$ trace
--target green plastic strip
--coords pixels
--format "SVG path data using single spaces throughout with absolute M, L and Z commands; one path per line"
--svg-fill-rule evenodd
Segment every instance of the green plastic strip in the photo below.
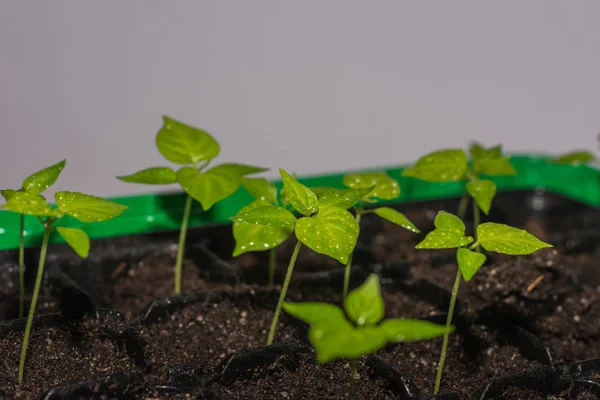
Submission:
M 596 207 L 600 206 L 600 171 L 588 166 L 577 166 L 554 164 L 545 156 L 518 155 L 511 158 L 512 163 L 518 172 L 517 176 L 492 178 L 499 190 L 534 189 L 544 189 Z M 154 232 L 179 229 L 186 195 L 180 193 L 174 194 L 154 194 L 112 198 L 112 200 L 129 207 L 120 217 L 106 222 L 84 224 L 70 217 L 61 218 L 59 225 L 82 228 L 93 239 Z M 381 203 L 389 204 L 461 196 L 464 192 L 464 183 L 428 183 L 416 179 L 401 177 L 402 166 L 368 169 L 372 171 L 383 170 L 399 181 L 402 193 L 398 199 Z M 243 188 L 238 192 L 214 206 L 207 212 L 203 212 L 199 204 L 195 201 L 190 220 L 189 227 L 195 227 L 212 224 L 228 223 L 229 219 L 253 199 Z M 19 247 L 19 218 L 17 214 L 6 211 L 0 211 L 0 250 L 15 249 Z M 27 247 L 39 246 L 44 231 L 37 217 L 25 216 L 25 243 Z M 343 188 L 343 176 L 351 171 L 340 173 L 302 178 L 299 180 L 308 186 L 325 186 Z M 53 235 L 51 243 L 61 243 L 65 241 L 58 235 Z M 280 187 L 281 183 L 275 180 L 276 185 Z

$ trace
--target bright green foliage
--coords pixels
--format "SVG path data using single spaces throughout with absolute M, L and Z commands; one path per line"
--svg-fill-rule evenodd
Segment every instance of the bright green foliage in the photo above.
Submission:
M 502 146 L 498 145 L 488 148 L 487 149 L 478 143 L 474 142 L 469 146 L 469 152 L 473 160 L 478 160 L 488 158 L 498 158 L 502 156 Z
M 177 179 L 186 193 L 199 202 L 202 206 L 204 210 L 208 210 L 217 202 L 231 195 L 238 189 L 242 178 L 225 170 L 214 171 L 210 170 L 203 173 L 194 167 L 188 166 L 180 168 L 177 172 Z
M 380 207 L 372 210 L 375 214 L 384 219 L 388 221 L 398 225 L 412 232 L 419 233 L 420 231 L 405 215 L 401 213 L 396 210 L 389 207 Z
M 477 227 L 477 242 L 485 249 L 489 251 L 493 251 L 509 255 L 525 255 L 530 254 L 540 249 L 553 247 L 551 245 L 540 240 L 526 231 L 505 225 L 491 222 L 482 224 Z
M 466 189 L 469 194 L 475 201 L 484 214 L 488 215 L 491 207 L 492 201 L 496 193 L 496 185 L 492 181 L 485 179 L 477 179 L 479 180 L 474 180 L 466 184 Z
M 344 176 L 343 181 L 344 185 L 353 189 L 361 189 L 372 188 L 372 189 L 366 198 L 372 198 L 390 200 L 397 198 L 400 194 L 400 188 L 398 182 L 383 172 L 376 172 L 374 173 L 357 173 Z
M 510 162 L 509 157 L 504 157 L 492 158 L 489 157 L 481 159 L 475 159 L 473 162 L 473 168 L 474 172 L 478 175 L 501 176 L 507 176 L 516 175 L 516 171 Z
M 425 155 L 418 159 L 414 167 L 406 168 L 401 175 L 412 177 L 431 182 L 447 182 L 464 180 L 467 170 L 467 157 L 464 151 L 460 149 L 448 149 L 433 152 Z
M 596 159 L 594 154 L 586 150 L 582 150 L 580 151 L 576 151 L 570 152 L 560 156 L 553 159 L 553 162 L 560 164 L 567 164 L 576 166 L 579 165 L 586 164 Z
M 331 207 L 329 206 L 339 207 L 344 209 L 348 209 L 354 206 L 359 201 L 369 194 L 372 190 L 372 187 L 353 189 L 340 189 L 325 187 L 321 188 L 312 188 L 313 191 L 317 196 L 321 207 Z
M 177 176 L 175 171 L 169 167 L 151 167 L 126 176 L 121 176 L 117 178 L 123 181 L 131 183 L 150 184 L 162 185 L 176 183 L 177 181 Z
M 58 163 L 43 169 L 31 175 L 24 180 L 21 190 L 27 192 L 38 194 L 42 193 L 44 191 L 56 181 L 64 167 L 67 160 L 63 160 Z
M 415 247 L 418 249 L 433 249 L 456 248 L 465 246 L 471 243 L 474 239 L 470 236 L 466 236 L 465 233 L 466 228 L 464 224 L 459 218 L 452 214 L 444 211 L 440 211 L 433 222 L 436 229 L 428 233 L 422 242 Z
M 280 173 L 286 193 L 286 199 L 292 206 L 298 212 L 305 216 L 310 216 L 316 213 L 319 208 L 319 201 L 316 194 L 311 189 L 300 183 L 292 176 L 282 169 L 280 169 Z
M 277 189 L 273 183 L 264 178 L 242 178 L 241 185 L 257 200 L 263 200 L 268 202 L 272 204 L 277 204 Z
M 83 258 L 87 258 L 90 248 L 90 242 L 89 238 L 86 233 L 82 230 L 77 228 L 70 228 L 58 226 L 56 229 L 58 233 L 62 236 L 69 245 L 79 256 Z
M 271 227 L 289 227 L 293 228 L 297 221 L 295 216 L 288 210 L 282 207 L 275 206 L 269 203 L 264 202 L 260 203 L 254 202 L 252 208 L 245 207 L 235 216 L 231 218 L 232 221 Z
M 167 160 L 179 165 L 195 164 L 215 158 L 220 153 L 220 147 L 217 141 L 208 133 L 200 129 L 185 124 L 167 116 L 163 116 L 163 125 L 156 137 L 156 144 L 159 151 Z
M 55 200 L 59 211 L 63 214 L 69 215 L 83 222 L 99 222 L 109 220 L 121 214 L 128 207 L 101 198 L 77 192 L 60 191 L 55 194 Z
M 22 214 L 38 216 L 44 216 L 48 217 L 57 215 L 57 211 L 53 209 L 46 201 L 43 196 L 27 192 L 23 192 L 17 191 L 12 194 L 7 202 L 3 207 L 6 211 L 7 210 Z
M 486 261 L 486 257 L 483 253 L 475 252 L 469 250 L 465 248 L 459 248 L 457 251 L 457 261 L 459 269 L 465 281 L 469 281 L 479 269 Z
M 372 274 L 362 286 L 349 293 L 345 302 L 345 310 L 352 320 L 348 320 L 341 308 L 331 304 L 323 303 L 285 303 L 283 307 L 287 313 L 310 324 L 309 339 L 316 352 L 318 362 L 324 362 L 338 358 L 344 358 L 353 359 L 370 354 L 382 348 L 389 343 L 395 343 L 405 341 L 424 340 L 440 336 L 453 331 L 453 327 L 447 328 L 427 321 L 395 318 L 386 320 L 379 324 L 384 315 L 383 300 L 381 296 L 378 276 Z

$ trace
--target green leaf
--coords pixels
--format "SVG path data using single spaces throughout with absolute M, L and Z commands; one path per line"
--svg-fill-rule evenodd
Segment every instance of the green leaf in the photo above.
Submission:
M 418 249 L 431 249 L 454 248 L 462 247 L 470 244 L 473 240 L 473 238 L 469 236 L 465 236 L 465 232 L 466 228 L 463 222 L 459 218 L 452 214 L 444 211 L 440 211 L 435 218 L 434 223 L 436 229 L 428 233 L 422 242 L 421 242 L 415 247 Z
M 289 211 L 282 207 L 261 203 L 261 206 L 256 205 L 249 209 L 243 209 L 235 216 L 229 219 L 235 222 L 241 222 L 258 225 L 278 227 L 291 227 L 293 228 L 297 221 L 295 216 Z
M 224 163 L 216 166 L 212 168 L 212 171 L 223 172 L 237 175 L 241 178 L 247 175 L 268 171 L 268 168 L 265 168 L 248 165 L 243 164 L 231 163 Z
M 232 257 L 236 257 L 247 252 L 254 251 L 263 251 L 272 249 L 278 246 L 290 237 L 293 232 L 294 224 L 283 226 L 268 226 L 252 223 L 237 221 L 233 223 L 233 234 L 235 241 L 235 246 Z M 240 210 L 240 215 L 246 213 L 253 209 L 267 206 L 273 209 L 273 205 L 266 201 L 262 200 L 256 200 Z M 295 217 L 287 211 L 291 215 L 295 222 Z
M 453 332 L 455 328 L 451 326 L 447 328 L 443 325 L 439 325 L 428 321 L 413 319 L 394 318 L 383 321 L 378 328 L 386 335 L 387 341 L 393 343 L 422 340 L 426 340 L 442 336 Z
M 187 166 L 180 168 L 177 172 L 177 179 L 186 193 L 199 202 L 205 211 L 210 209 L 213 205 L 236 192 L 240 185 L 241 179 L 237 174 L 220 169 L 210 169 L 203 173 L 192 167 Z
M 31 192 L 27 192 L 15 191 L 13 194 L 3 207 L 6 210 L 12 211 L 17 213 L 38 216 L 55 216 L 59 215 L 59 212 L 51 207 L 42 196 Z
M 159 151 L 167 160 L 180 165 L 195 164 L 202 161 L 207 161 L 216 157 L 220 151 L 220 147 L 217 141 L 208 133 L 200 129 L 185 124 L 167 116 L 163 116 L 163 125 L 157 134 L 156 139 L 156 144 Z
M 0 193 L 6 201 L 9 201 L 18 191 L 10 189 L 3 189 L 5 190 L 0 190 Z
M 384 172 L 378 172 L 374 173 L 363 173 L 349 174 L 343 177 L 343 181 L 344 185 L 353 189 L 360 189 L 373 188 L 373 190 L 367 195 L 365 197 L 389 200 L 397 198 L 400 194 L 400 187 L 397 181 Z
M 62 191 L 55 194 L 55 201 L 60 211 L 83 222 L 99 222 L 109 220 L 118 216 L 124 211 L 128 209 L 128 207 L 98 197 L 77 192 Z
M 475 252 L 469 250 L 465 248 L 459 248 L 457 251 L 457 260 L 459 269 L 465 281 L 469 281 L 479 269 L 486 261 L 486 257 L 483 253 Z
M 317 195 L 320 207 L 337 207 L 345 209 L 350 208 L 369 193 L 371 192 L 372 188 L 352 189 L 339 189 L 327 187 L 320 187 L 316 188 L 312 188 L 313 192 Z
M 467 192 L 471 195 L 477 204 L 484 214 L 488 215 L 491 207 L 492 201 L 496 193 L 496 186 L 493 182 L 489 180 L 484 179 L 470 182 L 466 183 L 466 188 Z
M 488 222 L 481 224 L 477 227 L 477 235 L 478 243 L 486 250 L 509 255 L 525 255 L 530 254 L 540 249 L 553 247 L 551 245 L 540 240 L 524 230 L 512 227 L 502 224 Z
M 389 207 L 380 207 L 373 210 L 375 214 L 384 219 L 400 226 L 412 232 L 419 233 L 420 231 L 405 215 L 396 210 Z
M 344 307 L 350 319 L 358 326 L 369 325 L 375 325 L 384 317 L 384 303 L 381 294 L 379 278 L 376 274 L 370 274 L 366 281 L 359 287 L 349 293 L 344 300 Z
M 576 151 L 570 152 L 555 158 L 552 161 L 559 164 L 569 164 L 575 166 L 586 164 L 592 161 L 596 158 L 594 154 L 586 150 Z
M 151 167 L 126 176 L 119 176 L 116 178 L 125 182 L 145 184 L 152 184 L 159 185 L 176 183 L 177 179 L 175 171 L 168 167 Z
M 312 215 L 318 211 L 319 207 L 319 202 L 315 193 L 307 187 L 299 182 L 284 170 L 280 168 L 280 173 L 285 191 L 286 200 L 293 206 L 295 210 L 306 216 Z
M 425 155 L 418 159 L 415 166 L 404 169 L 401 176 L 412 177 L 431 182 L 444 182 L 459 181 L 464 179 L 466 174 L 468 161 L 465 152 L 461 149 L 447 149 L 433 152 Z
M 263 200 L 267 201 L 272 204 L 277 204 L 277 189 L 273 183 L 264 178 L 242 178 L 241 184 L 255 199 L 259 200 Z
M 67 243 L 79 256 L 83 258 L 87 258 L 90 248 L 90 241 L 88 235 L 82 230 L 77 228 L 57 227 L 57 232 L 64 238 Z
M 299 219 L 296 223 L 296 236 L 298 240 L 317 253 L 325 254 L 340 261 L 343 264 L 347 264 L 349 256 L 355 247 L 359 232 L 359 227 L 353 215 L 349 212 L 341 208 L 333 207 L 328 207 L 321 210 L 314 217 L 304 217 Z
M 40 194 L 55 182 L 66 164 L 66 159 L 63 160 L 55 164 L 34 173 L 25 179 L 22 185 L 22 190 L 36 194 Z
M 488 148 L 486 148 L 479 144 L 475 142 L 470 145 L 469 151 L 473 160 L 477 160 L 485 158 L 500 158 L 502 155 L 502 146 L 498 145 Z
M 516 175 L 516 172 L 510 161 L 509 157 L 505 157 L 495 158 L 487 157 L 474 161 L 473 166 L 474 171 L 478 174 L 493 176 L 511 176 Z

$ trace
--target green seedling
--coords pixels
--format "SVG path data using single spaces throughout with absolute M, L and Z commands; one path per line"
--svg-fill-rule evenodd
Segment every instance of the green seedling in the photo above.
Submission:
M 359 227 L 362 216 L 369 213 L 375 214 L 384 219 L 400 226 L 412 232 L 419 233 L 419 230 L 405 215 L 394 209 L 389 207 L 379 207 L 365 210 L 365 204 L 374 204 L 381 200 L 392 200 L 397 198 L 400 194 L 400 187 L 397 181 L 384 172 L 376 172 L 372 173 L 357 173 L 346 175 L 343 180 L 344 185 L 352 189 L 373 189 L 366 195 L 354 204 L 355 218 Z M 346 191 L 332 188 L 324 188 L 315 191 L 320 200 L 327 198 L 341 198 L 345 196 Z M 343 292 L 344 297 L 348 294 L 352 263 L 352 256 L 351 254 L 345 268 Z
M 266 171 L 266 169 L 247 165 L 232 163 L 219 164 L 205 171 L 209 164 L 220 152 L 220 145 L 210 134 L 200 129 L 185 124 L 167 116 L 163 116 L 163 124 L 156 136 L 156 145 L 159 151 L 168 161 L 182 166 L 176 171 L 169 167 L 151 167 L 126 176 L 116 177 L 125 182 L 156 185 L 162 185 L 178 183 L 186 193 L 186 198 L 180 232 L 175 268 L 174 290 L 177 295 L 181 292 L 181 286 L 184 250 L 188 223 L 193 199 L 198 201 L 205 211 L 209 210 L 212 206 L 236 192 L 240 186 L 243 176 Z
M 66 160 L 63 160 L 58 163 L 31 174 L 24 180 L 20 189 L 16 190 L 8 189 L 0 190 L 0 193 L 7 202 L 14 194 L 20 192 L 26 192 L 39 195 L 54 183 L 57 179 L 65 165 Z M 20 235 L 19 258 L 19 318 L 23 318 L 24 312 L 24 273 L 25 269 L 24 252 L 24 237 L 25 233 L 24 220 L 24 214 L 20 213 Z
M 302 244 L 316 252 L 327 255 L 337 260 L 342 264 L 346 264 L 356 244 L 359 228 L 354 216 L 346 209 L 353 206 L 357 201 L 365 196 L 372 189 L 349 189 L 346 196 L 339 198 L 324 200 L 319 200 L 315 192 L 299 182 L 284 170 L 280 169 L 280 173 L 283 183 L 283 204 L 289 203 L 294 210 L 302 216 L 298 218 L 287 208 L 270 203 L 241 212 L 230 219 L 235 223 L 241 223 L 271 227 L 285 228 L 287 232 L 294 232 L 298 241 L 294 248 L 288 267 L 267 340 L 268 345 L 272 344 L 274 337 L 280 313 L 292 275 L 294 266 Z M 242 237 L 238 237 L 239 241 L 248 241 Z
M 55 194 L 56 207 L 51 207 L 41 195 L 24 191 L 18 191 L 11 196 L 3 208 L 17 213 L 36 216 L 43 225 L 44 231 L 41 247 L 38 267 L 34 289 L 26 326 L 22 348 L 17 382 L 22 383 L 26 356 L 29 337 L 43 275 L 47 249 L 51 233 L 55 230 L 80 257 L 87 258 L 90 246 L 90 242 L 86 233 L 82 229 L 55 225 L 63 216 L 70 216 L 84 223 L 106 221 L 119 215 L 128 208 L 118 204 L 104 199 L 77 192 L 60 191 Z
M 332 304 L 316 302 L 300 303 L 284 303 L 284 310 L 289 314 L 309 324 L 308 337 L 316 353 L 317 361 L 321 363 L 340 358 L 349 359 L 351 367 L 350 374 L 350 397 L 354 397 L 354 381 L 356 373 L 356 362 L 360 357 L 368 355 L 377 351 L 390 343 L 395 343 L 430 339 L 451 333 L 455 327 L 438 325 L 428 321 L 415 319 L 393 318 L 382 321 L 384 314 L 384 302 L 382 297 L 379 279 L 376 274 L 371 274 L 362 285 L 348 294 L 344 300 L 344 309 Z
M 566 164 L 576 166 L 587 164 L 591 162 L 596 160 L 596 156 L 591 152 L 587 150 L 576 150 L 564 154 L 560 156 L 553 159 L 552 162 L 559 164 Z M 596 137 L 600 140 L 600 134 Z
M 434 221 L 435 229 L 427 234 L 425 238 L 415 248 L 420 249 L 443 249 L 456 248 L 458 269 L 450 301 L 446 325 L 447 327 L 451 326 L 453 314 L 460 283 L 462 277 L 468 282 L 485 262 L 486 258 L 484 253 L 473 251 L 481 247 L 487 251 L 492 251 L 508 255 L 528 255 L 540 249 L 552 247 L 524 230 L 497 223 L 488 222 L 478 225 L 476 229 L 476 241 L 473 237 L 465 235 L 466 227 L 462 220 L 451 213 L 440 211 Z M 446 355 L 449 333 L 444 336 L 440 360 L 438 365 L 434 395 L 439 392 Z

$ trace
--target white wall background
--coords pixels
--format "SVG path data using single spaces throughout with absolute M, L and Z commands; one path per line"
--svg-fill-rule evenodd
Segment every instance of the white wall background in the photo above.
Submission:
M 148 166 L 164 164 L 153 143 L 163 112 L 212 132 L 222 144 L 221 161 L 237 161 L 284 168 L 302 174 L 410 162 L 420 154 L 440 146 L 463 146 L 473 138 L 490 145 L 500 141 L 510 150 L 554 152 L 580 147 L 596 149 L 596 134 L 600 127 L 600 1 L 519 0 L 505 1 L 333 1 L 141 1 L 127 0 L 82 1 L 2 0 L 0 8 L 0 187 L 18 187 L 23 176 L 66 157 L 69 163 L 55 188 L 85 191 L 104 196 L 154 191 L 156 187 L 130 185 L 116 181 L 114 175 L 129 173 Z

